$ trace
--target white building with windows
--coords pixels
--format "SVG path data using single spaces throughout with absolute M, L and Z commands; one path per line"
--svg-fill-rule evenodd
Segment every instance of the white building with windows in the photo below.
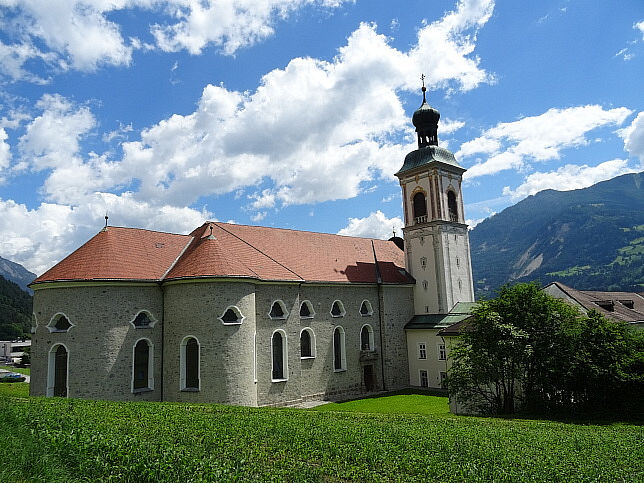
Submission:
M 461 183 L 463 171 L 449 151 L 438 146 L 437 129 L 439 113 L 427 104 L 423 86 L 423 102 L 412 118 L 418 134 L 418 149 L 409 154 L 397 174 L 403 191 L 404 239 L 380 240 L 253 226 L 208 222 L 186 235 L 108 226 L 32 283 L 34 302 L 31 394 L 38 395 L 127 400 L 214 402 L 253 406 L 294 404 L 309 399 L 340 398 L 377 390 L 392 390 L 413 386 L 441 387 L 448 347 L 437 333 L 454 315 L 453 309 L 460 303 L 474 302 L 467 227 L 464 222 Z
M 11 364 L 20 363 L 21 360 L 26 351 L 31 345 L 31 340 L 14 340 L 12 341 L 0 341 L 0 362 Z

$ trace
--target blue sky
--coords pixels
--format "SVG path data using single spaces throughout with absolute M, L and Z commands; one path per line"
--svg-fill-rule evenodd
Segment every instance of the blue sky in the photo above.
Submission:
M 467 219 L 473 224 L 542 189 L 574 190 L 644 167 L 644 5 L 641 0 L 520 2 L 483 0 L 456 1 L 276 0 L 0 0 L 0 254 L 40 274 L 101 229 L 107 212 L 113 225 L 186 233 L 207 219 L 382 238 L 401 226 L 401 190 L 394 175 L 416 143 L 410 116 L 421 103 L 420 74 L 426 74 L 430 103 L 440 111 L 439 138 L 465 168 L 464 199 Z

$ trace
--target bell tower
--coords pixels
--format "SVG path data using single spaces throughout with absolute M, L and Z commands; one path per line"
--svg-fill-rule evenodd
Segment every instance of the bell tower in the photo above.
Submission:
M 403 229 L 407 269 L 416 280 L 414 291 L 415 315 L 448 313 L 457 302 L 473 302 L 474 298 L 468 230 L 464 217 L 461 186 L 463 174 L 466 170 L 459 165 L 451 152 L 438 145 L 438 122 L 441 114 L 427 103 L 423 75 L 423 102 L 413 115 L 412 121 L 416 129 L 418 148 L 406 156 L 402 167 L 396 174 L 401 184 L 405 225 Z

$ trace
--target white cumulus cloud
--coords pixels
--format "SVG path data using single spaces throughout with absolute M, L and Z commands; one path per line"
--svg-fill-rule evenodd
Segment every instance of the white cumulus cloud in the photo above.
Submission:
M 476 160 L 475 164 L 469 168 L 465 175 L 466 179 L 472 179 L 480 176 L 493 174 L 510 169 L 520 170 L 532 161 L 545 161 L 559 158 L 563 149 L 589 144 L 587 134 L 594 129 L 605 126 L 620 125 L 633 112 L 625 107 L 606 109 L 598 105 L 587 105 L 561 109 L 552 108 L 540 115 L 525 117 L 517 121 L 500 123 L 496 126 L 486 131 L 479 137 L 463 144 L 456 154 L 457 159 L 463 160 L 477 155 L 485 155 L 486 161 Z
M 403 220 L 399 217 L 387 218 L 386 215 L 379 210 L 371 213 L 366 218 L 349 218 L 349 224 L 338 232 L 339 235 L 363 237 L 381 239 L 388 239 L 392 237 L 395 229 L 397 237 L 402 235 Z
M 602 181 L 608 180 L 617 176 L 638 171 L 638 169 L 629 167 L 627 160 L 616 159 L 601 163 L 597 166 L 577 165 L 569 164 L 561 167 L 555 171 L 533 173 L 526 177 L 523 183 L 514 189 L 506 186 L 503 190 L 503 194 L 516 201 L 546 189 L 552 189 L 560 191 L 566 191 L 585 188 Z
M 639 158 L 639 159 L 644 167 L 644 112 L 640 112 L 629 126 L 619 131 L 620 136 L 624 139 L 624 148 L 631 156 Z
M 221 0 L 205 2 L 198 0 L 0 0 L 0 24 L 14 43 L 0 43 L 0 71 L 13 80 L 24 80 L 40 83 L 48 81 L 29 72 L 25 65 L 38 60 L 54 72 L 68 70 L 92 71 L 103 65 L 126 66 L 131 64 L 134 50 L 140 49 L 148 51 L 156 48 L 166 51 L 186 50 L 193 54 L 199 54 L 210 45 L 218 46 L 226 54 L 234 54 L 238 49 L 260 41 L 272 35 L 276 21 L 310 4 L 335 9 L 343 4 L 344 0 Z M 124 38 L 121 25 L 115 19 L 114 12 L 141 11 L 156 20 L 150 27 L 149 42 L 134 37 Z

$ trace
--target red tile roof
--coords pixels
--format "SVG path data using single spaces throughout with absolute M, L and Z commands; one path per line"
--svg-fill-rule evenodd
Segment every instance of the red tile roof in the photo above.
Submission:
M 106 231 L 102 230 L 83 245 L 52 268 L 37 278 L 32 283 L 67 280 L 160 280 L 192 239 L 188 236 L 146 230 L 116 227 L 109 227 Z
M 384 283 L 413 283 L 413 279 L 404 269 L 404 254 L 394 243 L 388 241 L 264 227 L 209 222 L 196 229 L 189 235 L 178 235 L 131 228 L 110 227 L 99 233 L 65 259 L 36 279 L 33 283 L 69 280 L 153 280 L 157 281 L 201 277 L 243 277 L 274 281 L 377 283 L 379 279 Z

